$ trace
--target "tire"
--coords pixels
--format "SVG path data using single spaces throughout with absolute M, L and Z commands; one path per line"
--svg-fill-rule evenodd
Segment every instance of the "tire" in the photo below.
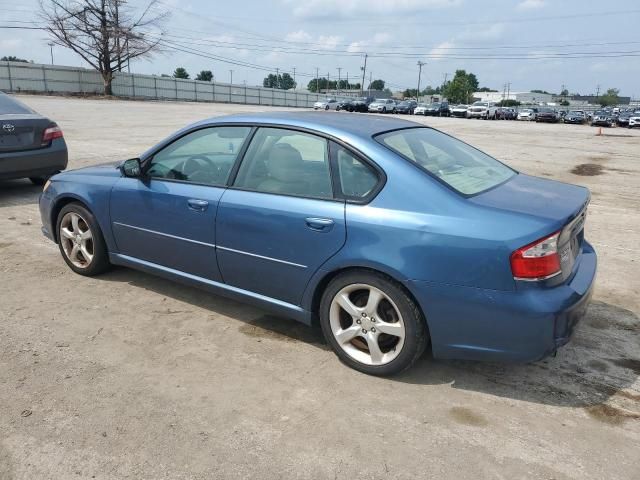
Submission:
M 325 111 L 328 111 L 329 109 L 329 105 L 326 105 L 325 107 Z
M 340 360 L 346 365 L 365 374 L 381 376 L 395 375 L 409 368 L 423 354 L 428 342 L 428 335 L 425 320 L 418 306 L 401 286 L 380 273 L 361 270 L 356 270 L 339 275 L 330 282 L 323 293 L 319 312 L 320 322 L 325 338 Z M 372 291 L 379 299 L 374 308 L 367 305 Z M 371 356 L 370 342 L 375 342 L 377 353 Z M 350 315 L 342 305 L 346 305 L 354 315 Z M 338 341 L 337 333 L 342 333 L 342 341 Z M 383 325 L 389 331 L 383 333 Z M 342 298 L 339 305 L 337 298 Z
M 383 107 L 382 113 L 385 114 L 387 113 L 386 107 Z
M 76 273 L 86 276 L 94 276 L 104 272 L 110 268 L 107 249 L 103 236 L 96 219 L 91 212 L 79 203 L 73 202 L 64 206 L 60 212 L 56 221 L 56 230 L 60 252 L 67 265 Z M 72 260 L 73 250 L 76 250 L 75 260 Z M 66 235 L 61 229 L 66 229 Z M 84 239 L 78 238 L 86 235 Z

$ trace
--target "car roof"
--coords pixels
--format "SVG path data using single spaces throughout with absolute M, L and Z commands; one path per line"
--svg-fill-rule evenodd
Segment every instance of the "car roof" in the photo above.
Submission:
M 212 125 L 221 123 L 266 124 L 288 126 L 308 129 L 335 135 L 348 134 L 364 138 L 369 138 L 379 133 L 391 130 L 416 127 L 424 127 L 424 125 L 402 119 L 378 116 L 366 116 L 357 114 L 326 112 L 309 112 L 282 111 L 280 112 L 262 112 L 215 117 L 198 122 L 197 126 Z

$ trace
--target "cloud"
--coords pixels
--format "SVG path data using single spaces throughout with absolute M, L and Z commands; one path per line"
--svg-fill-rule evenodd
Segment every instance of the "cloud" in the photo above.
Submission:
M 393 14 L 398 15 L 418 12 L 436 8 L 448 8 L 460 5 L 463 0 L 398 0 L 394 1 L 384 0 L 307 0 L 303 3 L 298 0 L 283 0 L 284 4 L 293 7 L 293 13 L 296 17 L 307 18 L 350 17 L 375 14 Z
M 477 40 L 496 40 L 502 38 L 506 30 L 506 25 L 502 23 L 492 23 L 488 28 L 478 29 L 470 29 L 459 34 L 456 38 L 463 40 L 473 40 L 475 45 Z
M 297 31 L 288 33 L 285 37 L 285 40 L 291 42 L 310 42 L 312 38 L 310 34 L 303 30 L 299 30 Z
M 545 6 L 545 0 L 524 0 L 517 5 L 517 8 L 523 10 L 528 10 L 541 8 Z
M 332 35 L 326 36 L 324 35 L 320 35 L 316 43 L 318 48 L 325 50 L 335 50 L 338 44 L 342 40 L 342 36 Z
M 433 61 L 437 61 L 442 59 L 444 54 L 451 53 L 451 49 L 456 45 L 450 41 L 446 41 L 441 43 L 429 51 L 429 58 Z
M 377 46 L 383 45 L 388 42 L 392 39 L 392 35 L 386 32 L 377 32 L 372 38 L 365 40 L 354 41 L 348 46 L 347 51 L 354 53 L 363 53 L 366 51 L 366 47 Z

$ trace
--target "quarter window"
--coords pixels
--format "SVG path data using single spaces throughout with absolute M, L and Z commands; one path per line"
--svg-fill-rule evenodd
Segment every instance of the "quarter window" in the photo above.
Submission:
M 357 199 L 366 197 L 369 193 L 373 191 L 378 182 L 378 176 L 371 168 L 342 147 L 336 145 L 336 155 L 338 167 L 338 172 L 341 190 L 344 196 Z
M 276 128 L 260 128 L 253 138 L 240 167 L 234 186 L 262 192 L 322 198 L 329 198 L 333 196 L 328 156 L 327 140 L 316 136 L 301 132 Z
M 250 127 L 235 126 L 206 128 L 189 133 L 164 148 L 154 155 L 146 172 L 149 177 L 163 179 L 170 179 L 202 184 L 218 186 L 225 185 L 232 167 L 244 142 L 251 131 Z

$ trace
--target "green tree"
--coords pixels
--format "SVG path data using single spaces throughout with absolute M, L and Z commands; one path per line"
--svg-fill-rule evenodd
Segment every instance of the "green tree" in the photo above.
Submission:
M 619 103 L 619 89 L 611 88 L 606 91 L 606 93 L 598 98 L 599 103 L 602 107 L 616 105 Z
M 267 88 L 276 88 L 286 90 L 292 89 L 296 87 L 296 83 L 291 76 L 287 73 L 286 73 L 276 75 L 274 74 L 270 74 L 263 79 L 263 86 Z
M 498 106 L 505 107 L 514 107 L 519 106 L 522 104 L 520 102 L 512 99 L 506 99 L 499 102 L 498 101 Z
M 30 63 L 28 60 L 24 59 L 14 56 L 3 56 L 0 60 L 1 61 L 21 62 L 22 63 Z
M 570 102 L 566 100 L 563 99 L 558 103 L 562 106 L 570 106 Z
M 385 86 L 385 81 L 380 79 L 376 79 L 371 82 L 368 88 L 374 90 L 380 90 L 380 91 L 384 90 Z
M 550 93 L 544 90 L 534 89 L 535 90 L 530 90 L 531 93 L 547 94 L 551 94 Z
M 473 91 L 484 92 L 497 92 L 497 90 L 492 89 L 488 87 L 481 87 L 476 89 Z
M 211 82 L 213 78 L 213 73 L 209 70 L 202 70 L 201 72 L 197 74 L 196 79 L 196 80 L 200 81 Z
M 474 91 L 487 91 L 482 89 L 478 90 L 478 81 L 475 75 L 471 73 L 467 74 L 466 70 L 456 70 L 455 74 L 452 80 L 446 84 L 444 91 L 441 93 L 452 103 L 461 103 L 465 104 L 470 102 Z
M 181 67 L 177 67 L 174 72 L 173 75 L 174 78 L 183 79 L 189 79 L 190 77 L 188 73 L 185 68 Z
M 566 97 L 564 96 L 569 96 L 569 92 L 567 88 L 563 89 L 560 93 L 560 96 Z

